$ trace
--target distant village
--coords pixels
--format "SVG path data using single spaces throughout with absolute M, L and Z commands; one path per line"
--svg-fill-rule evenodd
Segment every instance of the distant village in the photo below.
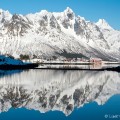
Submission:
M 43 58 L 39 58 L 35 55 L 34 54 L 31 58 L 29 55 L 23 55 L 21 54 L 18 59 L 24 62 L 40 63 L 44 63 L 42 64 L 47 63 L 57 63 L 55 64 L 60 63 L 69 63 L 67 64 L 71 63 L 69 64 L 73 63 L 86 64 L 84 63 L 88 64 L 92 64 L 101 65 L 105 63 L 117 63 L 119 62 L 105 61 L 100 58 L 95 58 L 91 57 L 87 59 L 83 57 L 81 58 L 71 58 L 59 57 L 53 56 L 48 58 L 44 57 Z M 8 56 L 12 58 L 14 58 L 14 57 L 8 54 L 5 55 Z
M 102 59 L 98 58 L 92 58 L 88 59 L 82 58 L 63 58 L 55 59 L 51 58 L 53 59 L 31 59 L 30 61 L 34 63 L 37 63 L 35 62 L 40 63 L 91 63 L 98 64 L 102 64 L 103 60 L 102 62 Z

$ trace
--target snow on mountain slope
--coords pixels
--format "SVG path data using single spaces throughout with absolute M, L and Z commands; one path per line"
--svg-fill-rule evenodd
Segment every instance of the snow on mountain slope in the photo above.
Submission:
M 8 76 L 0 77 L 0 112 L 8 111 L 11 107 L 16 108 L 22 108 L 22 107 L 26 108 L 30 110 L 32 109 L 40 111 L 40 112 L 44 113 L 51 110 L 54 111 L 54 110 L 61 111 L 67 115 L 68 115 L 77 107 L 79 108 L 92 101 L 96 101 L 99 105 L 103 105 L 109 98 L 116 94 L 120 94 L 120 74 L 116 72 L 105 71 L 101 72 L 91 71 L 63 71 L 35 70 L 31 70 L 29 71 L 24 71 L 18 74 L 13 74 L 12 76 Z
M 99 21 L 95 24 L 98 26 L 102 29 L 114 30 L 113 29 L 104 19 L 99 19 Z
M 117 58 L 117 56 L 120 56 L 118 54 L 120 54 L 119 52 L 120 52 L 120 31 L 116 30 L 113 29 L 104 19 L 101 19 L 95 24 L 99 26 L 100 30 L 102 32 L 103 35 L 111 49 L 114 50 L 113 53 L 115 55 L 116 54 L 116 58 Z M 118 50 L 119 51 L 118 53 L 114 53 L 114 51 L 117 51 Z
M 61 57 L 62 53 L 66 50 L 66 54 L 72 53 L 73 54 L 81 54 L 87 57 L 88 58 L 93 57 L 97 57 L 101 58 L 105 60 L 112 60 L 110 61 L 120 60 L 120 47 L 119 49 L 120 44 L 119 40 L 120 32 L 113 29 L 103 20 L 99 20 L 99 22 L 97 23 L 93 23 L 89 21 L 86 21 L 83 17 L 77 16 L 75 14 L 68 6 L 67 9 L 62 12 L 58 13 L 55 12 L 53 13 L 43 10 L 34 14 L 29 14 L 24 16 L 22 15 L 18 15 L 16 14 L 12 15 L 7 11 L 0 10 L 0 48 L 2 48 L 0 51 L 3 54 L 17 55 L 24 54 L 28 54 L 31 58 L 34 54 L 35 55 L 39 58 L 48 58 L 54 56 Z M 108 33 L 103 31 L 104 30 L 109 30 L 109 36 Z M 117 38 L 115 39 L 112 38 Z

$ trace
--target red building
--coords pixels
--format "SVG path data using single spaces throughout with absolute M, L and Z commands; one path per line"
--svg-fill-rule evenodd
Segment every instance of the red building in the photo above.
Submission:
M 98 58 L 90 58 L 90 62 L 96 64 L 102 64 L 102 59 Z

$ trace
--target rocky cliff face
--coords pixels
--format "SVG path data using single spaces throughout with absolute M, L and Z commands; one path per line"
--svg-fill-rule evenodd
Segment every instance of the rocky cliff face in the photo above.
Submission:
M 68 7 L 65 11 L 58 13 L 52 13 L 45 10 L 43 10 L 40 12 L 34 14 L 22 15 L 15 14 L 13 15 L 8 12 L 9 11 L 0 10 L 0 48 L 2 48 L 0 51 L 3 54 L 10 54 L 14 56 L 22 54 L 27 54 L 31 56 L 35 55 L 39 58 L 49 57 L 54 56 L 61 57 L 63 52 L 66 51 L 66 53 L 81 54 L 89 58 L 90 56 L 94 57 L 98 57 L 103 59 L 106 60 L 120 60 L 120 31 L 115 30 L 104 20 L 100 19 L 97 23 L 93 23 L 89 21 L 87 21 L 82 17 L 74 15 L 76 14 L 69 8 Z M 63 56 L 66 57 L 67 55 Z
M 120 94 L 120 83 L 119 78 L 120 80 L 120 74 L 116 72 L 110 72 L 106 71 L 102 72 L 86 71 L 55 71 L 43 70 L 45 71 L 37 70 L 31 70 L 29 71 L 19 72 L 19 74 L 14 74 L 11 76 L 4 76 L 0 78 L 0 112 L 8 111 L 11 107 L 16 108 L 20 108 L 24 107 L 31 110 L 32 109 L 37 110 L 44 113 L 51 110 L 53 111 L 56 110 L 61 111 L 67 115 L 71 114 L 75 107 L 79 108 L 85 104 L 90 102 L 95 101 L 100 105 L 102 105 L 112 96 L 116 94 Z

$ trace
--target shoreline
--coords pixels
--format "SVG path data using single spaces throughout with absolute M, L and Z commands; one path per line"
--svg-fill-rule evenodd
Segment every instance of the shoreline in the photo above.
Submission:
M 44 68 L 33 68 L 35 69 L 48 70 L 46 69 L 51 70 L 77 70 L 84 71 L 82 70 L 89 71 L 113 71 L 120 72 L 120 66 L 116 67 L 108 68 L 94 69 L 84 69 L 83 67 L 83 69 L 76 67 L 71 67 L 73 68 L 68 67 L 62 68 L 63 67 L 59 68 L 54 67 L 50 67 L 46 68 L 48 67 Z
M 111 67 L 96 69 L 85 68 L 73 67 L 39 67 L 40 64 L 34 63 L 27 63 L 29 64 L 17 65 L 5 65 L 7 64 L 3 65 L 0 65 L 0 70 L 22 70 L 31 69 L 35 69 L 48 70 L 46 69 L 51 70 L 79 70 L 84 71 L 82 70 L 89 71 L 106 71 L 104 70 L 109 71 L 113 71 L 120 72 L 120 66 L 116 67 Z
M 6 64 L 0 65 L 0 70 L 20 70 L 29 69 L 33 69 L 39 66 L 39 64 L 35 63 L 27 63 L 29 64 L 16 65 L 12 65 Z

